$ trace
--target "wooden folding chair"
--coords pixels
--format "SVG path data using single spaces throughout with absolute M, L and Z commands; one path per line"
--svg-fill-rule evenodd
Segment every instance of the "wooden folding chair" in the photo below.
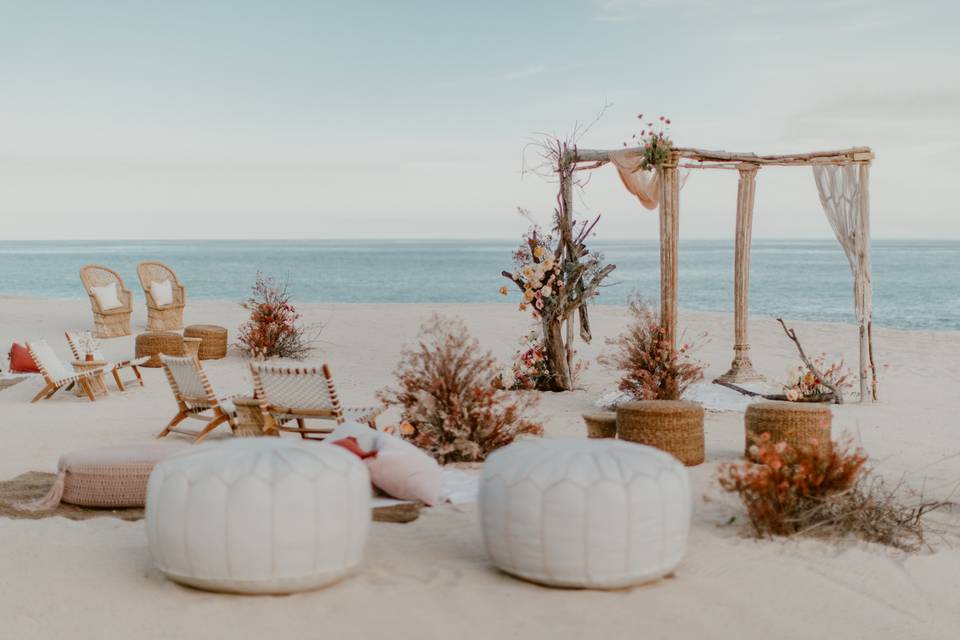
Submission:
M 256 396 L 260 400 L 266 430 L 297 432 L 305 439 L 319 439 L 333 431 L 336 425 L 349 421 L 365 423 L 375 428 L 375 419 L 383 411 L 383 407 L 341 407 L 329 367 L 325 364 L 320 367 L 288 367 L 257 363 L 250 363 Z M 309 419 L 333 421 L 333 426 L 322 428 L 308 428 L 305 421 Z M 286 425 L 291 420 L 296 422 L 296 427 Z
M 199 361 L 192 356 L 177 357 L 161 354 L 160 359 L 178 406 L 178 412 L 157 437 L 161 438 L 172 432 L 195 436 L 194 444 L 202 441 L 216 428 L 225 422 L 234 432 L 236 428 L 236 411 L 231 400 L 227 398 L 218 399 Z M 177 429 L 177 425 L 188 418 L 207 422 L 207 426 L 199 432 Z
M 109 362 L 109 367 L 118 389 L 121 392 L 125 391 L 125 385 L 134 382 L 138 382 L 140 386 L 145 386 L 140 372 L 139 367 L 149 360 L 149 356 L 139 358 L 114 362 Z M 75 359 L 79 360 L 83 360 L 86 354 L 81 352 L 82 337 L 83 333 L 65 332 L 66 340 Z M 120 374 L 120 370 L 128 368 L 134 373 L 135 379 L 126 380 L 122 380 Z M 92 352 L 94 360 L 103 361 L 107 361 L 101 352 L 97 351 Z
M 49 399 L 62 388 L 70 389 L 78 383 L 91 402 L 96 400 L 93 379 L 103 374 L 103 369 L 95 369 L 79 372 L 75 372 L 62 363 L 44 339 L 36 342 L 27 342 L 27 347 L 32 357 L 40 370 L 45 382 L 45 387 L 30 401 L 35 403 L 42 399 Z

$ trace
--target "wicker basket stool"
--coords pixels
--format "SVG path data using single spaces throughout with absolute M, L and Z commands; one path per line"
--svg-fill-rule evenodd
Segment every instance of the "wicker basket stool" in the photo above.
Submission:
M 216 359 L 220 359 L 226 357 L 227 353 L 228 332 L 226 328 L 216 325 L 202 324 L 200 325 L 191 325 L 186 328 L 183 333 L 184 337 L 201 338 L 202 341 L 199 350 L 199 360 Z
M 654 447 L 670 453 L 687 466 L 694 466 L 704 462 L 704 411 L 702 405 L 696 402 L 664 400 L 627 402 L 617 410 L 617 426 L 619 438 Z
M 157 368 L 161 366 L 159 354 L 174 356 L 185 356 L 185 351 L 183 339 L 179 334 L 170 332 L 147 332 L 136 336 L 135 345 L 136 358 L 150 355 L 150 359 L 141 366 L 153 368 Z
M 783 441 L 794 447 L 810 446 L 812 438 L 816 441 L 821 454 L 828 454 L 831 449 L 831 433 L 832 413 L 829 407 L 821 404 L 774 401 L 763 401 L 750 404 L 745 413 L 745 430 L 746 436 L 745 453 L 749 458 L 749 449 L 755 438 L 759 438 L 762 433 L 769 433 L 773 443 Z
M 609 411 L 602 411 L 593 413 L 583 414 L 582 417 L 586 425 L 589 438 L 616 438 L 617 430 L 616 413 Z

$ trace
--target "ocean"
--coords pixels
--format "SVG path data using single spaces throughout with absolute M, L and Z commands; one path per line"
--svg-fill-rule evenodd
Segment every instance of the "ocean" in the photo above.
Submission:
M 498 288 L 508 282 L 499 275 L 502 269 L 512 270 L 512 253 L 517 243 L 505 240 L 439 241 L 396 240 L 172 241 L 0 241 L 0 294 L 76 299 L 85 297 L 77 274 L 80 265 L 97 262 L 117 270 L 138 299 L 143 301 L 134 266 L 141 260 L 159 260 L 171 266 L 187 286 L 189 298 L 244 300 L 258 271 L 288 281 L 295 302 L 519 302 L 515 288 L 507 299 L 498 294 Z M 751 262 L 750 314 L 816 321 L 853 322 L 852 277 L 845 256 L 833 240 L 759 240 L 754 241 Z M 905 329 L 960 330 L 960 241 L 875 240 L 873 246 L 874 325 Z M 732 311 L 733 241 L 692 240 L 680 242 L 679 305 L 685 310 Z M 658 246 L 655 240 L 596 241 L 589 246 L 617 266 L 595 303 L 621 305 L 633 293 L 655 300 L 658 294 Z

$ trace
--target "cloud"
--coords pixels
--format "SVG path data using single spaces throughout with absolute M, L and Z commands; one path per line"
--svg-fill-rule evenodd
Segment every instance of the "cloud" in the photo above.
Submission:
M 502 78 L 506 80 L 515 80 L 527 78 L 541 74 L 547 71 L 547 67 L 540 65 L 529 65 L 503 74 Z

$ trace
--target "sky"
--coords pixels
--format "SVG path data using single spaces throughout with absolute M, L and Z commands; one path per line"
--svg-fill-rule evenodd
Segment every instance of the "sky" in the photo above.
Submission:
M 676 145 L 764 153 L 871 146 L 876 153 L 871 182 L 872 228 L 876 238 L 960 238 L 960 37 L 960 3 L 953 1 L 820 0 L 712 1 L 705 0 L 399 1 L 104 1 L 0 0 L 0 239 L 255 238 L 515 238 L 527 228 L 518 206 L 548 225 L 557 185 L 528 171 L 540 162 L 529 142 L 543 132 L 563 136 L 606 112 L 577 142 L 583 148 L 616 148 L 638 131 L 637 113 L 669 116 Z M 758 176 L 754 237 L 830 237 L 809 168 L 763 168 Z M 702 171 L 690 177 L 681 193 L 681 238 L 733 238 L 737 173 Z M 602 215 L 596 238 L 656 238 L 657 216 L 640 207 L 608 167 L 595 171 L 577 201 L 579 218 Z

